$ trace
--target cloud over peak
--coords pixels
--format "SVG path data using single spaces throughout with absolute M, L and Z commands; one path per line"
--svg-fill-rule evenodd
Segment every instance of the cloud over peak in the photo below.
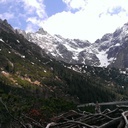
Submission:
M 108 0 L 59 0 L 59 1 L 60 6 L 56 4 L 56 7 L 61 8 L 63 4 L 67 7 L 62 9 L 57 9 L 52 6 L 48 6 L 43 3 L 48 0 L 0 0 L 0 6 L 1 4 L 0 13 L 0 18 L 9 20 L 9 24 L 10 22 L 14 27 L 24 29 L 28 31 L 34 31 L 38 29 L 40 27 L 42 27 L 47 31 L 52 34 L 59 34 L 64 37 L 67 38 L 77 38 L 81 39 L 86 40 L 86 39 L 92 42 L 104 35 L 105 33 L 109 33 L 114 31 L 116 28 L 121 26 L 125 23 L 128 22 L 128 10 L 127 6 L 128 4 L 128 0 L 114 0 L 116 1 Z M 47 9 L 47 10 L 51 11 L 50 14 L 49 18 L 46 11 L 47 6 L 51 9 Z M 58 0 L 51 1 L 49 0 L 50 4 L 48 5 L 53 5 L 52 3 L 58 1 Z M 54 9 L 54 14 L 51 13 Z M 60 10 L 62 11 L 57 11 Z
M 126 21 L 127 23 L 128 12 L 128 8 L 125 6 L 128 5 L 128 1 L 126 0 L 117 0 L 115 1 L 107 0 L 64 0 L 62 1 L 67 4 L 68 10 L 69 11 L 64 11 L 56 14 L 50 17 L 45 21 L 43 25 L 47 31 L 48 30 L 51 34 L 55 33 L 60 34 L 65 37 L 70 38 L 74 38 L 87 39 L 92 42 L 104 35 L 105 33 L 109 33 L 114 31 L 117 27 L 122 26 Z M 73 12 L 72 9 L 77 9 L 77 11 Z
M 67 6 L 69 9 L 83 9 L 86 5 L 87 4 L 86 0 L 62 0 Z

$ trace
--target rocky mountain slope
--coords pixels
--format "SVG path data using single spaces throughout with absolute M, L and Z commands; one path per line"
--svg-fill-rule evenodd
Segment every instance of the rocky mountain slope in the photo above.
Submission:
M 52 57 L 58 59 L 56 60 L 61 60 L 67 63 L 76 64 L 84 64 L 88 65 L 93 66 L 107 67 L 108 66 L 120 68 L 127 68 L 128 66 L 127 54 L 128 30 L 128 24 L 124 24 L 124 26 L 120 28 L 119 28 L 113 33 L 109 33 L 104 35 L 101 39 L 97 39 L 94 43 L 90 43 L 89 41 L 85 41 L 77 39 L 66 39 L 58 35 L 52 36 L 45 31 L 41 27 L 37 32 L 33 33 L 26 33 L 25 31 L 19 30 L 18 31 L 18 32 L 23 34 L 25 38 L 32 42 L 39 45 L 42 49 L 44 49 L 47 54 Z
M 101 65 L 104 65 L 112 67 L 121 68 L 126 68 L 128 67 L 127 63 L 128 59 L 127 54 L 127 50 L 126 50 L 128 46 L 128 23 L 125 23 L 123 27 L 119 28 L 113 33 L 105 34 L 102 38 L 97 40 L 93 45 L 97 48 L 99 52 L 98 56 L 102 58 Z
M 59 35 L 52 36 L 45 31 L 41 28 L 35 33 L 26 33 L 25 31 L 19 30 L 17 31 L 22 34 L 23 34 L 25 38 L 29 40 L 30 42 L 34 42 L 34 43 L 39 45 L 42 49 L 44 49 L 47 54 L 52 57 L 58 59 L 56 60 L 61 60 L 66 62 L 69 63 L 84 63 L 84 55 L 82 55 L 84 48 L 85 50 L 91 45 L 89 41 L 84 41 L 76 39 L 72 40 L 70 39 L 66 39 L 62 37 Z M 91 52 L 90 54 L 89 51 L 87 56 L 93 56 Z M 90 63 L 88 62 L 88 64 L 92 64 Z

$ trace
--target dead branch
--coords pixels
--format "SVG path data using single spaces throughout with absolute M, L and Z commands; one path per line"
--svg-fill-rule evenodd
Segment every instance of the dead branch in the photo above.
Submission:
M 55 118 L 54 119 L 54 123 L 49 124 L 48 123 L 47 128 L 83 128 L 81 127 L 90 128 L 126 128 L 128 124 L 128 120 L 127 119 L 128 115 L 128 111 L 122 112 L 124 111 L 119 108 L 117 108 L 113 110 L 112 111 L 108 109 L 107 109 L 104 111 L 100 113 L 96 114 L 88 113 L 90 114 L 83 114 L 80 110 L 80 113 L 75 111 L 70 111 L 63 114 Z
M 32 123 L 33 124 L 36 126 L 41 127 L 39 128 L 44 128 L 40 123 L 32 118 L 27 116 L 28 115 L 22 114 L 22 116 L 23 116 L 27 119 L 29 119 Z
M 70 126 L 70 128 L 72 124 L 73 125 L 75 125 L 76 127 L 77 124 L 81 126 L 83 126 L 87 128 L 98 128 L 96 126 L 92 126 L 82 122 L 78 121 L 73 121 L 71 120 L 66 122 L 60 123 L 53 123 L 55 122 L 50 123 L 45 127 L 47 128 L 51 128 L 49 127 L 54 128 L 55 128 L 59 126 L 61 126 L 58 128 L 63 128 L 61 127 L 67 128 Z M 67 124 L 67 127 L 66 126 Z M 70 124 L 71 124 L 71 125 L 70 125 Z
M 52 122 L 48 124 L 47 124 L 46 128 L 50 128 L 51 126 L 55 126 L 57 124 L 53 122 Z
M 117 108 L 121 109 L 128 108 L 128 105 L 116 105 Z
M 53 118 L 52 121 L 55 122 L 65 121 L 75 119 L 85 115 L 84 114 L 79 113 L 73 110 L 69 110 L 71 111 L 64 113 L 59 116 Z
M 20 123 L 21 124 L 23 128 L 27 128 L 23 123 L 12 115 L 9 110 L 7 106 L 3 101 L 1 97 L 0 98 L 0 102 L 4 107 L 10 116 L 11 117 L 16 121 Z
M 123 117 L 119 117 L 117 118 L 112 120 L 106 123 L 105 123 L 98 128 L 109 128 L 113 126 L 115 127 L 116 125 L 118 127 L 119 124 L 122 118 Z
M 125 123 L 123 119 L 122 118 L 117 128 L 124 128 L 125 127 Z
M 29 123 L 26 124 L 27 128 L 33 128 L 33 126 Z
M 127 120 L 128 115 L 128 111 L 126 111 L 122 113 L 122 116 L 125 122 L 125 128 L 128 128 L 128 118 Z
M 69 121 L 67 122 L 72 123 L 79 124 L 86 127 L 87 128 L 96 128 L 96 126 L 92 126 L 82 122 L 78 121 Z

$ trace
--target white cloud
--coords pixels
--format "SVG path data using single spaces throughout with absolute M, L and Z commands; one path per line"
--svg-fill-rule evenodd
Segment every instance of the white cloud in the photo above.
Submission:
M 35 30 L 33 26 L 33 24 L 29 23 L 28 23 L 26 28 L 26 32 L 33 32 Z
M 16 21 L 20 24 L 21 22 L 20 26 L 24 25 L 28 26 L 26 28 L 27 31 L 36 30 L 38 25 L 38 27 L 42 27 L 47 31 L 52 34 L 59 34 L 67 38 L 74 38 L 87 39 L 92 42 L 96 40 L 97 38 L 101 38 L 102 35 L 108 32 L 113 32 L 117 27 L 121 26 L 125 23 L 128 22 L 128 0 L 62 0 L 67 6 L 66 10 L 64 10 L 64 11 L 51 16 L 52 17 L 47 17 L 47 14 L 45 10 L 44 0 L 0 0 L 0 3 L 2 3 L 10 5 L 12 8 L 5 9 L 5 12 L 0 14 L 0 18 L 9 20 L 9 19 Z M 20 9 L 22 8 L 23 10 Z
M 31 17 L 27 19 L 27 22 L 31 22 L 33 24 L 38 24 L 39 22 L 37 18 L 38 17 Z
M 44 0 L 0 0 L 0 7 L 1 5 L 0 12 L 0 18 L 2 19 L 6 19 L 14 25 L 16 26 L 12 26 L 18 28 L 18 24 L 21 27 L 25 28 L 25 26 L 27 31 L 33 30 L 37 30 L 37 26 L 39 26 L 40 22 L 41 22 L 47 18 L 47 12 L 46 14 L 45 9 Z
M 128 0 L 118 0 L 114 1 L 108 0 L 79 0 L 81 2 L 79 3 L 78 4 L 78 0 L 63 0 L 67 5 L 69 8 L 69 5 L 71 9 L 78 9 L 78 11 L 74 13 L 70 10 L 66 12 L 66 11 L 61 12 L 54 15 L 50 17 L 42 23 L 40 23 L 45 30 L 52 34 L 59 34 L 67 38 L 74 38 L 87 39 L 92 42 L 104 35 L 106 33 L 113 32 L 117 27 L 121 26 L 125 23 L 128 22 L 128 10 L 127 6 L 128 4 Z M 121 9 L 119 9 L 117 13 L 117 10 L 119 8 Z
M 0 3 L 3 3 L 7 1 L 8 0 L 0 0 Z
M 45 5 L 43 4 L 43 0 L 21 0 L 24 4 L 24 8 L 26 11 L 26 20 L 27 26 L 26 31 L 35 31 L 35 28 L 36 30 L 38 25 L 40 28 L 39 24 L 40 26 L 40 22 L 41 22 L 47 18 L 47 13 L 45 11 Z
M 84 7 L 86 4 L 86 0 L 61 0 L 65 3 L 66 3 L 69 9 L 79 9 L 84 8 Z
M 47 17 L 47 15 L 45 11 L 45 7 L 43 3 L 43 0 L 20 0 L 24 2 L 24 7 L 26 11 L 26 13 L 27 13 L 31 14 L 36 12 L 37 16 L 42 19 Z
M 0 18 L 2 19 L 6 19 L 9 20 L 14 18 L 14 14 L 12 13 L 4 12 L 6 13 L 0 14 Z

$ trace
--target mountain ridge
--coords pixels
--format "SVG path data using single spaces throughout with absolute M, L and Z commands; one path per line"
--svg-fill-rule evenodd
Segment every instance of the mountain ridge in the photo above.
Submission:
M 108 33 L 104 35 L 103 36 L 101 39 L 97 39 L 94 43 L 90 43 L 89 41 L 85 41 L 77 39 L 66 39 L 62 37 L 59 35 L 52 36 L 45 31 L 41 27 L 38 32 L 33 33 L 29 32 L 30 33 L 25 33 L 25 31 L 19 30 L 18 29 L 19 33 L 23 34 L 25 38 L 32 42 L 33 42 L 38 45 L 43 49 L 44 49 L 47 54 L 51 57 L 55 58 L 55 59 L 63 61 L 67 63 L 74 64 L 84 64 L 92 66 L 108 67 L 127 68 L 128 66 L 125 64 L 121 64 L 119 65 L 117 61 L 119 57 L 118 57 L 122 50 L 123 53 L 123 46 L 124 48 L 128 40 L 128 25 L 127 23 L 122 27 L 117 29 L 112 33 Z M 122 63 L 125 59 L 127 58 L 123 58 Z

